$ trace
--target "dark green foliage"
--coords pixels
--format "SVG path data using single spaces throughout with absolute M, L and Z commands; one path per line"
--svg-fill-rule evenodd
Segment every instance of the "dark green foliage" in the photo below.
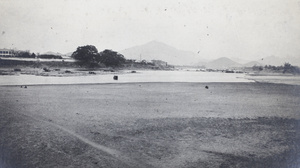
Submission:
M 28 52 L 27 51 L 25 52 L 21 51 L 23 52 L 19 52 L 15 54 L 15 57 L 26 58 L 35 58 L 35 54 L 31 54 Z
M 269 65 L 265 65 L 265 67 L 263 68 L 275 71 L 282 71 L 283 70 L 283 66 L 275 66 Z
M 36 56 L 35 53 L 32 53 L 31 56 L 33 58 L 37 57 Z
M 283 67 L 283 73 L 289 73 L 296 74 L 300 74 L 300 68 L 296 66 L 293 66 L 289 63 L 285 63 Z
M 50 69 L 45 67 L 42 69 L 46 72 L 50 72 Z
M 79 67 L 78 64 L 77 64 L 73 62 L 68 62 L 56 61 L 52 62 L 52 61 L 43 62 L 37 61 L 31 61 L 13 60 L 8 60 L 0 59 L 0 67 L 7 67 L 14 68 L 19 66 L 24 67 L 39 68 L 48 67 L 52 67 L 59 68 L 57 67 L 72 68 L 77 68 Z
M 296 66 L 294 66 L 289 63 L 286 63 L 282 66 L 278 66 L 266 65 L 264 68 L 264 70 L 271 72 L 284 73 L 296 74 L 300 74 L 300 68 Z M 255 70 L 259 70 L 260 67 L 263 68 L 260 66 L 253 66 L 252 69 Z
M 257 66 L 255 65 L 251 68 L 255 71 L 262 71 L 263 69 L 263 67 L 261 66 Z
M 76 51 L 70 56 L 75 59 L 80 66 L 93 67 L 95 67 L 99 65 L 98 63 L 98 59 L 99 55 L 98 51 L 96 47 L 92 45 L 85 45 L 87 46 L 82 46 L 78 47 Z
M 107 50 L 107 49 L 101 52 L 100 53 L 100 57 L 97 58 L 97 62 L 98 61 L 103 64 L 110 67 L 115 67 L 120 66 L 125 63 L 126 60 L 124 56 L 123 55 L 111 50 Z
M 45 59 L 62 59 L 62 57 L 60 56 L 48 54 L 42 54 L 44 55 L 39 55 L 38 58 Z

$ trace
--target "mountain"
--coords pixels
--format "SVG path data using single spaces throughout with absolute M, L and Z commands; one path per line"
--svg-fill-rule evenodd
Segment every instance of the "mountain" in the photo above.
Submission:
M 118 52 L 125 56 L 126 59 L 145 60 L 149 61 L 154 60 L 160 60 L 168 62 L 168 64 L 177 65 L 193 65 L 200 60 L 195 53 L 188 51 L 179 50 L 175 48 L 161 42 L 156 41 L 152 41 L 143 45 L 132 47 Z
M 252 61 L 250 62 L 249 62 L 245 64 L 242 65 L 245 67 L 249 67 L 258 66 L 262 66 L 264 65 L 256 61 Z
M 56 52 L 49 51 L 40 55 L 52 55 L 61 56 L 63 54 Z
M 268 56 L 270 57 L 261 58 L 261 59 L 256 62 L 258 62 L 263 65 L 267 65 L 280 66 L 284 64 L 287 60 L 286 59 L 273 56 Z
M 251 61 L 253 60 L 250 60 L 241 58 L 233 57 L 228 58 L 235 62 L 242 64 L 246 64 Z
M 258 62 L 263 65 L 267 65 L 280 66 L 284 65 L 284 63 L 289 63 L 295 66 L 300 66 L 300 56 L 298 57 L 287 57 L 281 58 L 274 56 L 268 56 L 270 57 L 261 58 L 261 59 L 256 62 Z
M 71 56 L 73 53 L 74 52 L 70 52 L 65 54 L 64 55 L 64 56 L 71 57 Z
M 290 63 L 291 65 L 300 66 L 300 56 L 298 57 L 287 57 L 285 58 L 286 62 Z
M 241 67 L 242 65 L 226 57 L 223 57 L 219 58 L 210 62 L 206 63 L 205 66 L 206 68 L 217 69 L 225 69 L 237 67 Z

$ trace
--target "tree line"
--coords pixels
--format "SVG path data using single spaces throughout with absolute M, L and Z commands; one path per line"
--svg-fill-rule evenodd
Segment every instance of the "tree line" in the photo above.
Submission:
M 110 67 L 116 67 L 120 66 L 125 63 L 126 59 L 125 58 L 122 54 L 117 53 L 116 51 L 105 49 L 104 51 L 100 52 L 99 53 L 97 49 L 95 46 L 91 45 L 88 45 L 84 46 L 79 46 L 76 50 L 76 51 L 72 53 L 71 57 L 75 59 L 79 65 L 83 67 L 87 67 L 92 68 L 105 66 Z
M 255 71 L 261 71 L 266 70 L 276 72 L 288 73 L 295 74 L 300 74 L 300 68 L 298 66 L 294 66 L 289 63 L 286 63 L 282 66 L 283 65 L 279 66 L 265 65 L 264 67 L 262 66 L 256 66 L 256 65 L 251 68 Z
M 15 52 L 14 55 L 14 57 L 21 58 L 34 58 L 49 59 L 63 59 L 62 56 L 57 55 L 47 54 L 36 55 L 35 53 L 31 53 L 28 51 L 18 51 L 20 52 Z

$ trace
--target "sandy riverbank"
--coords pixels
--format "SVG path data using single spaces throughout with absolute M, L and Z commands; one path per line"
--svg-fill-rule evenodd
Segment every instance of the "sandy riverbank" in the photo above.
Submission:
M 252 83 L 125 83 L 121 84 L 69 85 L 30 86 L 26 89 L 14 86 L 0 86 L 1 129 L 0 136 L 5 138 L 0 139 L 1 157 L 1 164 L 10 167 L 223 167 L 290 167 L 299 165 L 299 118 L 300 90 L 299 86 L 291 85 Z M 209 89 L 204 88 L 209 85 Z
M 252 80 L 245 79 L 245 74 L 232 74 L 212 72 L 202 72 L 180 71 L 138 71 L 135 73 L 131 73 L 131 71 L 105 72 L 99 72 L 95 71 L 96 75 L 86 74 L 88 72 L 78 72 L 77 74 L 69 76 L 67 74 L 63 76 L 47 76 L 25 75 L 11 75 L 1 76 L 0 85 L 27 85 L 60 84 L 88 84 L 111 83 L 131 83 L 144 82 L 142 83 L 151 82 L 202 82 L 200 83 L 207 82 L 255 82 Z M 119 77 L 118 80 L 114 80 L 112 77 L 116 75 Z M 81 74 L 85 73 L 85 75 Z

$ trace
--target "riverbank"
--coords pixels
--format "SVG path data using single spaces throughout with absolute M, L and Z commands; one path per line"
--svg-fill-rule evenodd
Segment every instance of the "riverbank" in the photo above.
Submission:
M 13 86 L 0 86 L 0 137 L 0 158 L 0 164 L 9 167 L 136 167 L 265 167 L 280 168 L 295 167 L 300 164 L 299 157 L 300 150 L 299 121 L 300 87 L 295 85 L 267 84 L 257 83 L 138 83 L 79 85 L 49 85 L 31 86 L 25 89 Z
M 136 71 L 135 70 L 133 74 L 131 70 L 125 70 L 121 71 L 106 72 L 100 71 L 92 71 L 96 74 L 90 74 L 87 72 L 78 72 L 78 75 L 73 75 L 69 76 L 65 75 L 61 76 L 46 76 L 26 75 L 22 74 L 16 75 L 5 75 L 1 77 L 0 85 L 40 85 L 47 84 L 45 85 L 54 84 L 88 84 L 111 83 L 126 83 L 149 82 L 211 82 L 254 82 L 244 78 L 245 74 L 235 74 L 212 72 L 203 72 L 181 71 L 149 71 L 151 70 Z M 112 76 L 118 76 L 118 80 L 114 80 Z M 84 75 L 80 75 L 79 73 L 84 73 Z
M 246 75 L 245 78 L 249 80 L 252 80 L 256 82 L 263 83 L 272 83 L 283 84 L 296 85 L 300 85 L 300 77 L 299 75 L 283 74 L 263 74 L 259 75 Z

